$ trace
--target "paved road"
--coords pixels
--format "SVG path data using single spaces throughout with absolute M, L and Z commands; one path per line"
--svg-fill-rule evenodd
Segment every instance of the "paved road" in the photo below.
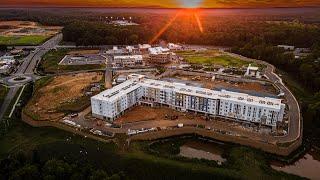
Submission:
M 286 99 L 289 110 L 286 115 L 289 117 L 289 125 L 288 123 L 289 130 L 287 136 L 275 137 L 273 138 L 277 140 L 280 142 L 290 142 L 299 139 L 301 135 L 302 129 L 301 127 L 302 123 L 300 109 L 298 102 L 294 96 L 291 92 L 286 86 L 283 82 L 281 78 L 275 73 L 276 68 L 272 65 L 264 61 L 253 59 L 247 58 L 236 54 L 230 53 L 230 55 L 241 58 L 241 59 L 262 64 L 267 66 L 265 67 L 264 73 L 269 79 L 270 80 L 276 84 L 285 95 L 285 99 Z
M 30 53 L 27 57 L 25 57 L 23 62 L 19 67 L 17 71 L 11 76 L 14 77 L 21 75 L 29 75 L 33 76 L 34 74 L 34 70 L 37 64 L 41 59 L 42 56 L 51 49 L 57 46 L 58 44 L 62 39 L 62 34 L 60 33 L 50 39 L 41 45 L 36 47 L 35 51 Z M 10 87 L 9 91 L 1 107 L 0 112 L 0 121 L 2 120 L 5 113 L 11 102 L 20 88 L 21 84 L 18 84 L 15 86 Z

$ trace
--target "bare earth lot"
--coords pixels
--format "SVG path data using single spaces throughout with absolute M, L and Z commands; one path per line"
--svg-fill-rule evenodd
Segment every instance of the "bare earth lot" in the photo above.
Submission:
M 120 118 L 116 119 L 115 123 L 121 124 L 124 123 L 128 123 L 141 121 L 160 120 L 164 120 L 166 115 L 174 116 L 178 116 L 178 118 L 183 119 L 188 119 L 188 118 L 185 113 L 179 112 L 169 108 L 165 107 L 157 108 L 158 107 L 153 108 L 144 106 L 136 106 L 129 110 L 122 116 Z
M 276 95 L 277 93 L 275 88 L 271 85 L 263 85 L 259 83 L 239 83 L 229 82 L 221 80 L 217 80 L 213 81 L 209 78 L 201 77 L 190 76 L 182 75 L 177 75 L 172 78 L 175 78 L 180 79 L 186 81 L 193 81 L 202 84 L 204 88 L 212 89 L 215 88 L 223 88 L 221 87 L 228 88 L 232 88 L 250 91 L 253 91 L 262 93 L 266 93 Z
M 102 74 L 94 73 L 81 73 L 83 74 L 71 75 L 67 75 L 55 77 L 49 84 L 42 88 L 37 91 L 31 100 L 26 107 L 25 111 L 35 119 L 38 120 L 57 120 L 63 117 L 65 113 L 62 111 L 66 108 L 63 107 L 71 108 L 69 107 L 76 106 L 81 107 L 82 103 L 88 103 L 83 101 L 89 101 L 89 97 L 85 97 L 85 89 L 92 83 L 101 81 Z

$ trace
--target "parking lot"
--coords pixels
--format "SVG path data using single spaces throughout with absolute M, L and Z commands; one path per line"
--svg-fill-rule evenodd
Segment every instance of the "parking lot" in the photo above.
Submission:
M 81 55 L 66 55 L 59 63 L 59 65 L 79 65 L 96 64 L 105 64 L 107 57 L 104 56 L 99 54 L 85 54 Z

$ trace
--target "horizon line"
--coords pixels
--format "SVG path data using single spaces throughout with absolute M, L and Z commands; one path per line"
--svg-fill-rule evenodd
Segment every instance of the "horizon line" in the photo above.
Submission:
M 320 5 L 299 6 L 279 6 L 255 7 L 215 7 L 217 8 L 211 7 L 205 7 L 191 8 L 175 7 L 171 7 L 151 6 L 141 6 L 137 7 L 133 6 L 103 6 L 105 7 L 97 6 L 73 6 L 53 5 L 46 5 L 48 6 L 38 5 L 33 6 L 31 5 L 7 5 L 1 6 L 0 4 L 0 8 L 89 8 L 112 9 L 117 9 L 115 8 L 122 9 L 168 9 L 172 10 L 177 9 L 177 10 L 184 9 L 197 9 L 201 10 L 220 9 L 275 9 L 280 8 L 278 9 L 293 8 L 298 8 L 296 9 L 303 8 L 320 8 Z

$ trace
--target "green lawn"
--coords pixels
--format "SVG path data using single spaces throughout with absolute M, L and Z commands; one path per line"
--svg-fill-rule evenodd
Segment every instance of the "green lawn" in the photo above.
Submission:
M 42 43 L 49 38 L 49 36 L 35 35 L 32 35 L 28 36 L 0 36 L 0 44 L 2 45 L 6 45 L 11 46 L 18 45 L 22 46 L 23 45 L 38 45 Z
M 45 73 L 51 74 L 76 71 L 82 70 L 86 70 L 101 69 L 105 67 L 104 65 L 60 65 L 58 64 L 63 58 L 66 54 L 72 50 L 69 49 L 60 49 L 56 50 L 51 50 L 42 57 L 42 60 L 38 69 L 38 71 Z
M 216 65 L 226 67 L 239 67 L 248 66 L 249 62 L 244 61 L 238 58 L 237 58 L 230 56 L 226 53 L 217 51 L 218 50 L 209 50 L 205 51 L 201 51 L 199 52 L 191 51 L 181 51 L 176 53 L 181 56 L 188 62 L 192 64 L 211 65 Z

